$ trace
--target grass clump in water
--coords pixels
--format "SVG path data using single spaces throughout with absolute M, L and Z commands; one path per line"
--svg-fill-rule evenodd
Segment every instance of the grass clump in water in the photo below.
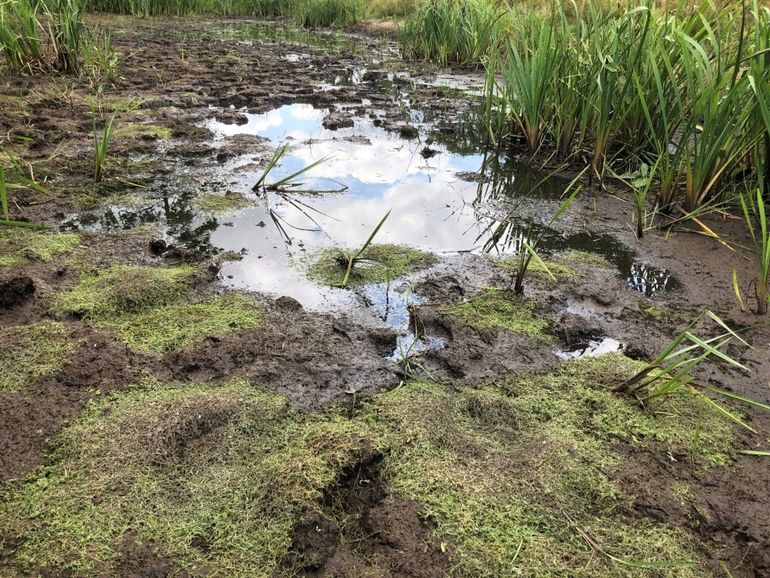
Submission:
M 432 255 L 409 247 L 392 244 L 372 244 L 366 248 L 360 259 L 352 270 L 347 285 L 361 285 L 375 283 L 383 283 L 434 263 L 436 258 Z M 341 257 L 340 250 L 331 248 L 323 251 L 317 261 L 311 265 L 309 272 L 310 277 L 324 284 L 335 286 L 341 285 L 347 269 L 347 261 Z
M 74 315 L 91 320 L 111 320 L 128 313 L 138 313 L 179 301 L 188 295 L 189 289 L 187 282 L 193 272 L 192 267 L 163 268 L 141 267 L 122 265 L 116 265 L 108 269 L 86 274 L 74 289 L 57 296 L 54 303 L 55 310 L 60 313 Z
M 201 197 L 195 202 L 202 212 L 214 214 L 219 214 L 237 210 L 250 206 L 252 202 L 244 196 L 238 193 L 229 192 L 223 195 L 209 194 Z
M 548 325 L 548 321 L 544 318 L 535 315 L 536 301 L 524 299 L 510 292 L 496 289 L 487 289 L 472 299 L 453 306 L 450 310 L 450 314 L 471 326 L 481 329 L 490 328 L 502 329 L 536 338 L 544 338 L 544 331 Z
M 558 259 L 543 259 L 542 263 L 533 259 L 530 263 L 527 269 L 527 276 L 538 280 L 550 285 L 555 285 L 578 276 L 578 272 L 574 268 Z M 496 265 L 501 269 L 505 271 L 516 271 L 518 267 L 518 259 L 504 259 L 496 261 Z
M 587 268 L 592 268 L 609 269 L 614 268 L 612 264 L 599 254 L 585 251 L 575 250 L 570 250 L 559 253 L 554 257 L 557 261 L 567 266 Z
M 14 392 L 36 384 L 40 380 L 55 373 L 61 367 L 72 347 L 67 340 L 67 330 L 61 323 L 43 321 L 35 324 L 7 327 L 0 334 L 0 393 Z
M 577 277 L 585 276 L 589 269 L 606 269 L 612 268 L 611 264 L 601 256 L 593 253 L 576 250 L 568 250 L 554 255 L 549 258 L 543 258 L 542 263 L 533 259 L 528 266 L 527 275 L 549 285 L 556 285 Z M 518 264 L 518 259 L 502 259 L 497 261 L 497 266 L 506 271 L 516 271 Z
M 185 348 L 210 337 L 218 337 L 235 331 L 257 327 L 261 324 L 262 318 L 252 299 L 240 294 L 228 294 L 209 301 L 198 303 L 189 303 L 162 307 L 134 315 L 125 316 L 103 322 L 106 326 L 112 329 L 118 338 L 133 349 L 147 353 L 162 353 Z
M 50 262 L 57 257 L 72 252 L 80 244 L 80 235 L 73 233 L 57 233 L 41 231 L 35 231 L 18 228 L 0 228 L 0 268 L 7 267 L 22 266 L 34 260 L 45 262 Z

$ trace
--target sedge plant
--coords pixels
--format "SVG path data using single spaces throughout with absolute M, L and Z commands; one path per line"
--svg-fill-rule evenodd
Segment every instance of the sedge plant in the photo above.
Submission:
M 46 228 L 46 225 L 39 223 L 27 221 L 23 221 L 11 219 L 9 208 L 9 200 L 8 191 L 10 186 L 6 181 L 5 170 L 0 164 L 0 209 L 2 212 L 2 216 L 0 219 L 0 225 L 38 229 Z
M 643 405 L 653 400 L 682 394 L 695 396 L 701 399 L 707 407 L 737 424 L 755 433 L 754 429 L 743 420 L 740 415 L 715 399 L 717 395 L 769 410 L 770 406 L 755 401 L 711 386 L 704 386 L 699 383 L 695 374 L 696 369 L 707 361 L 716 360 L 745 372 L 750 372 L 746 366 L 725 352 L 727 345 L 736 341 L 747 347 L 752 347 L 714 313 L 706 310 L 662 350 L 658 356 L 633 376 L 614 388 L 616 392 L 635 396 Z M 713 338 L 700 338 L 693 332 L 694 328 L 705 316 L 717 325 L 722 332 Z
M 365 254 L 367 250 L 374 240 L 379 231 L 389 216 L 391 211 L 388 211 L 373 230 L 370 235 L 360 248 L 354 251 L 347 252 L 345 251 L 340 251 L 337 257 L 337 261 L 344 267 L 345 271 L 340 287 L 346 287 L 349 282 L 355 266 L 367 260 Z
M 101 132 L 97 131 L 97 124 L 96 117 L 94 114 L 93 121 L 94 153 L 94 181 L 98 183 L 103 180 L 108 156 L 108 149 L 114 130 L 117 113 L 111 114 L 111 116 L 104 120 Z
M 546 233 L 551 227 L 569 208 L 576 198 L 581 188 L 577 181 L 585 174 L 585 169 L 568 185 L 566 192 L 572 191 L 553 214 L 544 226 L 539 228 L 537 233 L 534 232 L 532 222 L 522 238 L 521 245 L 517 258 L 514 273 L 510 283 L 515 294 L 523 294 L 525 276 L 533 260 L 538 263 L 552 280 L 556 280 L 553 274 L 537 252 L 540 244 Z
M 91 112 L 93 127 L 94 153 L 94 182 L 101 182 L 104 178 L 105 171 L 108 159 L 109 146 L 115 130 L 115 125 L 118 119 L 118 111 L 114 112 L 112 115 L 106 116 L 102 114 L 102 108 L 100 103 L 101 87 L 96 98 L 91 98 Z M 128 114 L 132 112 L 139 106 L 139 102 L 132 99 L 122 111 L 122 114 Z M 98 129 L 97 122 L 97 116 L 102 116 L 102 125 L 101 130 Z
M 310 164 L 272 183 L 266 183 L 268 177 L 279 164 L 281 160 L 289 152 L 289 144 L 287 143 L 278 149 L 269 160 L 265 168 L 256 183 L 251 187 L 254 192 L 261 191 L 286 192 L 291 191 L 297 192 L 297 187 L 301 186 L 304 182 L 298 178 L 314 168 L 328 161 L 331 157 L 327 156 L 317 160 Z M 316 191 L 307 191 L 319 193 L 328 191 L 314 190 Z M 339 192 L 347 187 L 340 189 L 336 189 L 335 192 Z

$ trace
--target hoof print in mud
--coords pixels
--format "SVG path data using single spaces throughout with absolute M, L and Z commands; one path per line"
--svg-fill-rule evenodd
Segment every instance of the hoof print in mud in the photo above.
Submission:
M 291 549 L 285 567 L 300 570 L 304 575 L 354 578 L 365 575 L 392 575 L 392 569 L 398 568 L 398 576 L 414 578 L 440 578 L 447 575 L 449 560 L 441 545 L 437 543 L 417 504 L 394 496 L 382 478 L 380 469 L 383 456 L 376 452 L 364 451 L 361 460 L 345 468 L 334 486 L 327 489 L 324 501 L 324 513 L 314 510 L 304 512 L 294 529 Z
M 9 309 L 20 305 L 34 294 L 36 290 L 35 282 L 28 276 L 19 276 L 6 281 L 0 281 L 0 308 L 5 309 Z

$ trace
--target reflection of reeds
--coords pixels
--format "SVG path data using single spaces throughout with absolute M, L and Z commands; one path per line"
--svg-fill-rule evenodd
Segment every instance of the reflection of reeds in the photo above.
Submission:
M 304 183 L 299 178 L 314 168 L 329 160 L 330 156 L 324 157 L 272 183 L 267 184 L 266 179 L 279 164 L 281 159 L 288 153 L 289 148 L 289 144 L 285 144 L 276 151 L 268 162 L 263 172 L 257 182 L 253 185 L 252 190 L 257 191 L 272 191 L 281 193 L 290 192 L 316 193 L 341 192 L 348 188 L 343 185 L 336 189 L 331 190 L 309 189 L 299 189 Z
M 752 239 L 755 245 L 757 266 L 757 276 L 755 292 L 757 299 L 757 312 L 762 315 L 768 312 L 768 284 L 770 280 L 770 227 L 768 223 L 768 214 L 761 190 L 757 189 L 755 196 L 751 194 L 741 196 L 741 203 L 747 225 Z

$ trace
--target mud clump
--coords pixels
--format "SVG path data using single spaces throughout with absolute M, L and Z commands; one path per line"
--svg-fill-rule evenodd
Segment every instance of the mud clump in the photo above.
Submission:
M 327 490 L 323 505 L 331 514 L 331 518 L 316 510 L 306 511 L 295 526 L 288 566 L 305 576 L 351 578 L 358 576 L 436 578 L 447 575 L 449 564 L 448 558 L 433 538 L 433 532 L 423 519 L 416 503 L 392 495 L 381 476 L 380 468 L 384 455 L 374 451 L 364 451 L 357 462 L 344 469 L 336 484 Z
M 164 378 L 189 382 L 219 380 L 233 374 L 244 375 L 272 391 L 286 396 L 292 406 L 303 411 L 315 411 L 334 401 L 349 401 L 351 389 L 364 396 L 395 385 L 399 382 L 398 366 L 384 359 L 385 346 L 395 343 L 395 332 L 386 330 L 370 330 L 347 320 L 321 316 L 297 308 L 297 304 L 285 299 L 265 312 L 262 325 L 256 330 L 243 331 L 208 340 L 199 346 L 167 354 L 163 361 L 169 372 Z
M 322 121 L 322 124 L 325 129 L 334 131 L 343 128 L 349 128 L 354 126 L 354 121 L 352 117 L 338 112 L 332 112 L 325 117 Z
M 134 535 L 127 534 L 120 545 L 121 559 L 116 569 L 118 578 L 165 578 L 172 576 L 179 578 L 186 578 L 190 575 L 186 571 L 178 569 L 174 564 L 164 558 L 156 551 L 153 543 L 139 543 Z
M 35 357 L 35 372 L 25 372 L 26 387 L 21 391 L 0 392 L 0 481 L 23 476 L 39 465 L 48 438 L 57 432 L 64 422 L 80 413 L 97 389 L 101 394 L 121 388 L 138 378 L 138 369 L 145 364 L 126 348 L 110 340 L 100 333 L 86 328 L 71 336 L 70 342 L 78 345 L 64 345 L 66 350 L 73 349 L 64 357 L 57 356 L 49 370 L 39 355 Z M 61 335 L 57 329 L 53 336 L 49 333 L 44 340 L 39 340 L 38 348 L 55 346 L 59 352 L 62 346 L 55 337 Z M 15 360 L 17 371 L 24 366 Z
M 137 452 L 141 449 L 151 463 L 161 466 L 172 461 L 183 461 L 187 454 L 195 455 L 195 446 L 218 446 L 221 450 L 226 445 L 227 439 L 217 439 L 216 433 L 229 423 L 238 410 L 239 404 L 225 398 L 210 396 L 196 396 L 173 401 L 159 408 L 154 415 L 158 418 L 155 423 L 142 423 L 143 432 L 137 439 Z

